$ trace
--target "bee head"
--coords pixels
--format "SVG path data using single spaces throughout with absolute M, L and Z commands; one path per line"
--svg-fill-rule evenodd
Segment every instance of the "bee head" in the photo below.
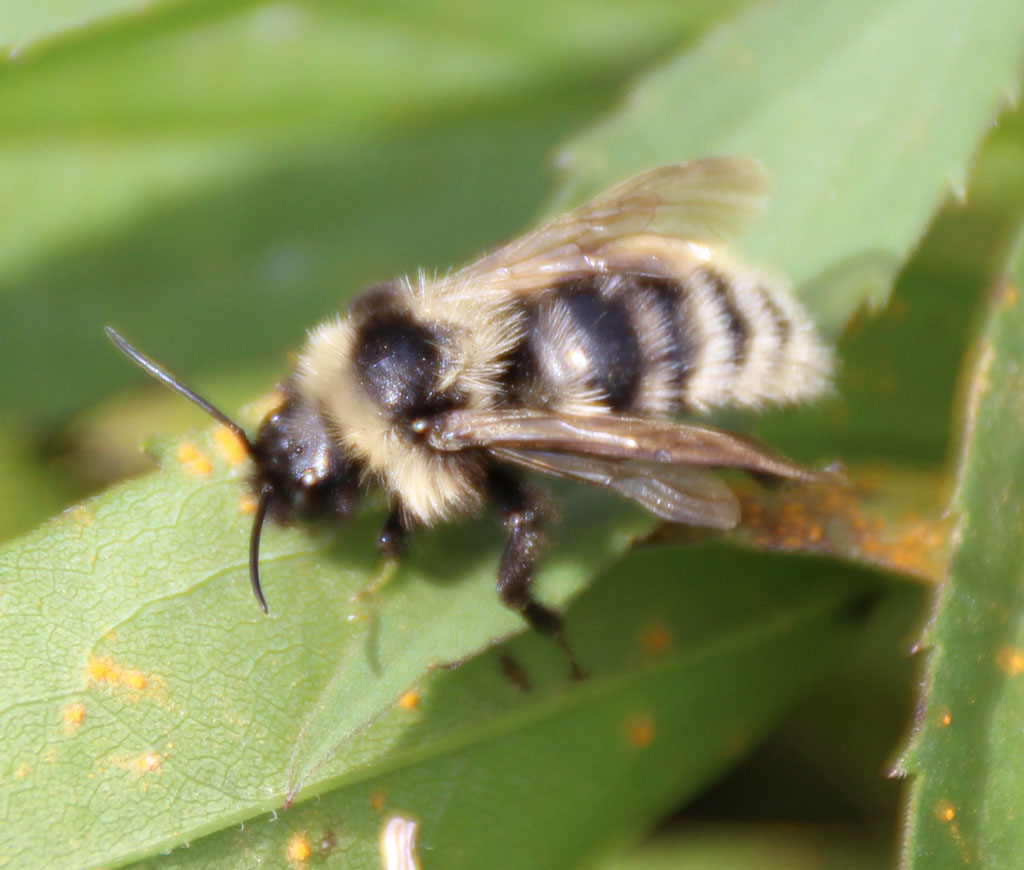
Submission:
M 327 430 L 319 414 L 309 405 L 289 395 L 282 404 L 265 418 L 251 447 L 255 466 L 254 487 L 259 494 L 267 493 L 267 510 L 277 521 L 314 520 L 326 517 L 346 517 L 354 511 L 358 502 L 359 467 L 347 459 Z
M 293 519 L 312 520 L 330 516 L 346 517 L 357 507 L 360 468 L 344 456 L 340 448 L 334 443 L 315 409 L 286 393 L 285 401 L 265 418 L 254 442 L 250 440 L 242 428 L 160 365 L 144 355 L 109 326 L 104 330 L 113 343 L 132 361 L 157 380 L 184 396 L 234 433 L 245 446 L 255 465 L 254 486 L 258 499 L 250 541 L 250 575 L 253 591 L 264 612 L 268 610 L 259 579 L 259 547 L 262 528 L 268 514 L 283 523 Z

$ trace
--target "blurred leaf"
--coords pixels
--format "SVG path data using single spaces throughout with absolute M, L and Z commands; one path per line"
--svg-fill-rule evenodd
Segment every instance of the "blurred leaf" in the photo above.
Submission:
M 876 867 L 896 867 L 898 854 L 898 836 L 902 826 L 905 782 L 888 775 L 896 752 L 905 742 L 908 723 L 913 715 L 920 678 L 920 659 L 911 655 L 929 599 L 929 589 L 909 584 L 889 583 L 878 598 L 856 651 L 794 708 L 761 746 L 676 815 L 673 826 L 662 825 L 654 840 L 668 830 L 686 831 L 690 826 L 719 821 L 771 823 L 781 827 L 805 825 L 827 827 L 839 836 L 845 831 L 883 846 L 889 860 L 878 860 Z
M 944 467 L 956 440 L 956 386 L 961 376 L 962 360 L 979 328 L 978 315 L 988 288 L 1003 275 L 1024 215 L 1024 114 L 1019 110 L 1005 117 L 984 143 L 972 171 L 965 202 L 947 202 L 898 279 L 888 306 L 882 312 L 860 311 L 839 341 L 840 366 L 836 398 L 807 409 L 776 411 L 758 424 L 758 434 L 787 451 L 814 457 L 827 445 L 827 456 L 852 464 L 867 460 L 912 469 Z
M 743 523 L 727 533 L 663 523 L 652 535 L 651 541 L 697 541 L 723 537 L 757 550 L 829 556 L 911 578 L 927 584 L 938 584 L 944 578 L 948 558 L 949 528 L 941 506 L 949 483 L 943 474 L 910 472 L 900 467 L 872 467 L 846 471 L 847 483 L 765 489 L 741 480 L 733 486 L 741 498 Z
M 1024 712 L 1020 675 L 1024 672 L 1024 621 L 1022 617 L 1024 542 L 1021 507 L 1024 502 L 1024 451 L 1020 434 L 1024 425 L 1024 311 L 1018 287 L 1024 286 L 1024 248 L 1018 248 L 1013 284 L 1002 285 L 992 296 L 988 321 L 980 341 L 965 408 L 965 433 L 957 493 L 953 503 L 956 545 L 948 581 L 942 591 L 939 608 L 924 640 L 930 651 L 927 682 L 916 734 L 899 767 L 914 778 L 905 859 L 907 868 L 966 867 L 1016 868 L 1024 851 L 1024 829 L 1018 817 L 1024 791 L 1020 760 L 1024 755 L 1024 739 L 1020 727 Z
M 68 486 L 62 476 L 47 468 L 42 468 L 30 442 L 13 431 L 0 429 L 0 479 L 4 494 L 0 501 L 0 540 L 26 531 L 36 525 L 42 518 L 50 515 L 61 509 L 75 494 L 74 489 Z
M 20 59 L 40 42 L 80 33 L 99 23 L 107 23 L 128 17 L 137 18 L 139 14 L 138 4 L 123 0 L 62 0 L 58 3 L 27 3 L 16 0 L 4 0 L 0 5 L 0 52 L 7 54 L 10 59 Z M 187 5 L 181 0 L 152 0 L 147 4 L 147 12 L 150 16 L 157 10 Z M 221 4 L 204 0 L 203 5 L 216 7 Z M 189 5 L 201 5 L 193 0 Z
M 790 827 L 721 825 L 699 828 L 626 854 L 603 865 L 604 870 L 716 870 L 875 870 L 887 866 L 884 844 L 867 841 L 851 832 L 833 828 Z
M 622 177 L 645 167 L 712 154 L 748 154 L 764 159 L 776 185 L 770 214 L 741 245 L 756 260 L 783 270 L 799 286 L 834 275 L 810 300 L 824 325 L 834 335 L 866 298 L 884 299 L 897 270 L 913 249 L 947 193 L 964 191 L 971 159 L 986 129 L 1018 92 L 1021 54 L 1020 5 L 1016 0 L 986 0 L 968 5 L 955 0 L 869 0 L 857 3 L 808 3 L 803 0 L 779 0 L 756 6 L 715 31 L 693 51 L 682 55 L 636 87 L 626 107 L 566 147 L 561 163 L 572 172 L 561 201 L 574 200 L 603 186 L 609 176 Z
M 585 2 L 475 5 L 410 0 L 401 6 L 297 0 L 272 4 L 240 5 L 188 4 L 182 15 L 143 14 L 139 28 L 120 28 L 0 70 L 0 194 L 7 206 L 0 224 L 0 362 L 24 374 L 0 388 L 0 407 L 55 418 L 74 410 L 130 377 L 97 337 L 104 322 L 115 320 L 150 347 L 192 350 L 195 366 L 251 361 L 295 346 L 305 328 L 363 285 L 420 265 L 444 268 L 525 225 L 549 184 L 539 168 L 554 142 L 602 107 L 622 76 L 736 4 L 680 4 L 664 0 L 596 7 Z

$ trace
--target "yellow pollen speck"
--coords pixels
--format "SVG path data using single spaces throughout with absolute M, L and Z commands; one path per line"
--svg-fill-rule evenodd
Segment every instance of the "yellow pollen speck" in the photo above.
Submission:
M 186 441 L 179 445 L 177 451 L 177 459 L 189 473 L 195 476 L 208 476 L 212 470 L 212 466 L 208 458 L 198 448 L 194 443 Z
M 287 856 L 290 861 L 295 862 L 304 862 L 312 855 L 312 849 L 308 840 L 304 834 L 295 834 L 289 840 L 287 846 Z
M 250 493 L 245 493 L 239 500 L 239 508 L 243 514 L 253 514 L 257 507 L 257 499 Z
M 997 666 L 1005 673 L 1012 676 L 1016 676 L 1024 672 L 1024 652 L 1019 648 L 1010 644 L 1001 647 L 997 653 L 996 658 Z
M 108 659 L 102 658 L 98 659 L 94 658 L 89 660 L 86 669 L 87 678 L 91 681 L 96 682 L 106 682 L 111 681 L 111 676 L 113 672 L 113 667 L 112 662 Z
M 370 804 L 373 809 L 379 812 L 384 807 L 386 800 L 386 792 L 382 791 L 377 791 L 370 795 Z
M 650 621 L 643 626 L 640 635 L 640 643 L 645 652 L 652 653 L 661 653 L 670 646 L 671 638 L 669 630 L 665 624 L 659 621 Z
M 129 687 L 136 690 L 141 690 L 147 687 L 147 679 L 141 672 L 134 670 L 124 672 L 123 682 Z
M 123 686 L 138 691 L 145 689 L 149 683 L 147 676 L 139 670 L 121 668 L 108 657 L 98 658 L 94 657 L 89 660 L 86 667 L 86 678 L 93 682 L 105 683 L 114 686 Z
M 248 453 L 246 446 L 237 435 L 225 426 L 220 425 L 213 432 L 213 440 L 219 452 L 227 462 L 233 465 L 240 465 L 247 459 Z
M 947 709 L 943 709 L 938 712 L 937 720 L 940 727 L 948 727 L 952 722 L 952 717 L 951 712 Z
M 86 716 L 86 707 L 82 702 L 76 701 L 63 709 L 62 716 L 66 729 L 69 731 L 76 729 L 84 720 Z
M 648 714 L 640 714 L 632 716 L 627 722 L 625 729 L 625 737 L 630 746 L 634 748 L 644 748 L 650 745 L 655 735 L 655 729 L 653 720 Z
M 150 752 L 139 757 L 135 762 L 135 768 L 138 773 L 160 772 L 162 764 L 162 758 L 158 753 Z
M 936 818 L 940 821 L 946 823 L 952 822 L 956 816 L 956 811 L 954 806 L 951 801 L 945 800 L 941 800 L 936 803 L 933 811 Z
M 15 771 L 15 776 L 19 779 L 25 779 L 31 771 L 31 765 L 26 762 L 22 762 Z
M 1006 308 L 1013 307 L 1017 302 L 1019 297 L 1019 293 L 1016 287 L 1009 283 L 1004 286 L 1002 293 L 1002 303 Z
M 407 711 L 411 711 L 417 709 L 420 704 L 420 697 L 419 692 L 413 689 L 405 692 L 400 696 L 397 703 L 400 709 Z

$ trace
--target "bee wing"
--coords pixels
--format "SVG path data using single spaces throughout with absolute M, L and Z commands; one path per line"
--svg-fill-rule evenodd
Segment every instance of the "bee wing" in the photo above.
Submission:
M 607 269 L 607 258 L 617 242 L 637 236 L 695 243 L 717 243 L 741 233 L 765 207 L 770 184 L 762 162 L 748 158 L 722 157 L 660 167 L 635 176 L 519 238 L 488 253 L 452 276 L 459 286 L 472 286 L 477 293 L 489 287 L 505 292 L 526 293 Z
M 574 454 L 499 448 L 491 451 L 497 458 L 543 473 L 605 487 L 638 504 L 651 513 L 668 521 L 690 525 L 726 529 L 735 527 L 741 518 L 738 500 L 729 488 L 709 471 L 686 466 L 609 459 Z
M 494 453 L 500 450 L 574 455 L 621 462 L 644 463 L 649 467 L 736 468 L 753 474 L 805 482 L 817 482 L 837 479 L 834 473 L 805 467 L 769 449 L 755 440 L 710 427 L 619 414 L 581 415 L 522 409 L 502 411 L 453 410 L 422 424 L 428 441 L 435 449 L 448 452 L 480 447 Z

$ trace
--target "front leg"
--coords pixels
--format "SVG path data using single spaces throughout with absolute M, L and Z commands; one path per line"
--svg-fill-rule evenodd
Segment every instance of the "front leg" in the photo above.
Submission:
M 385 558 L 393 559 L 398 557 L 404 552 L 411 529 L 407 512 L 404 506 L 400 501 L 396 500 L 393 505 L 388 517 L 377 538 L 377 548 L 380 555 Z
M 495 470 L 490 473 L 489 483 L 490 493 L 507 534 L 498 572 L 497 591 L 500 599 L 507 606 L 519 612 L 534 630 L 553 637 L 568 658 L 572 680 L 582 679 L 584 675 L 566 639 L 562 615 L 538 602 L 533 596 L 531 586 L 533 574 L 543 542 L 541 527 L 544 510 L 544 499 L 538 491 L 523 484 L 503 470 Z
M 407 512 L 402 503 L 396 499 L 387 518 L 376 539 L 378 553 L 383 560 L 369 583 L 355 593 L 350 600 L 354 603 L 360 603 L 370 598 L 388 584 L 396 569 L 396 561 L 405 548 L 412 530 L 412 525 Z

